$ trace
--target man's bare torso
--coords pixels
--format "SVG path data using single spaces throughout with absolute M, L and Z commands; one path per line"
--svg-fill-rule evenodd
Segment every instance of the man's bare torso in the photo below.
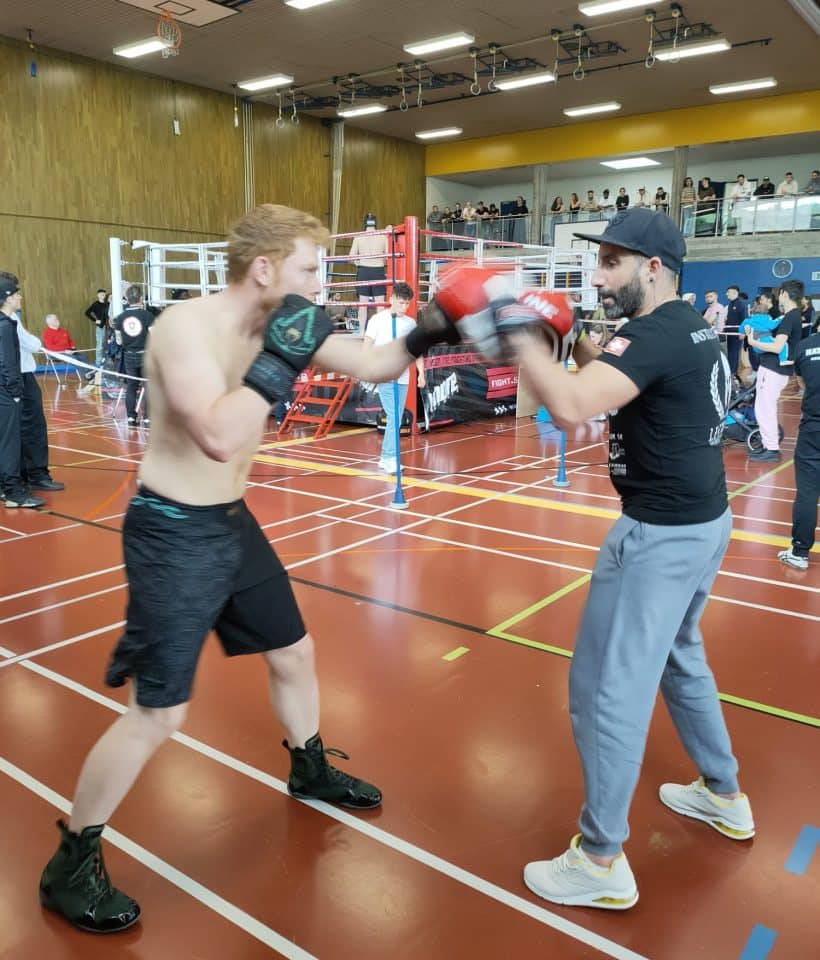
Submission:
M 139 474 L 140 482 L 158 494 L 183 503 L 203 505 L 233 501 L 243 496 L 253 456 L 259 445 L 264 426 L 242 450 L 225 463 L 216 461 L 205 454 L 195 440 L 187 423 L 169 404 L 168 381 L 174 374 L 174 365 L 184 362 L 190 370 L 203 370 L 203 377 L 216 381 L 214 399 L 239 388 L 244 374 L 262 346 L 262 330 L 255 334 L 243 330 L 220 295 L 188 301 L 165 311 L 157 321 L 149 338 L 146 363 L 152 423 L 148 445 Z

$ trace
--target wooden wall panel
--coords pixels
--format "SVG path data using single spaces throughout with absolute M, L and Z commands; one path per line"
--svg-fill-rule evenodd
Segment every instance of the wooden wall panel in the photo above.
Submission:
M 346 125 L 339 228 L 341 233 L 362 229 L 364 215 L 368 212 L 375 213 L 380 227 L 401 222 L 405 216 L 414 214 L 420 218 L 420 224 L 424 226 L 425 208 L 425 154 L 423 146 L 385 137 Z

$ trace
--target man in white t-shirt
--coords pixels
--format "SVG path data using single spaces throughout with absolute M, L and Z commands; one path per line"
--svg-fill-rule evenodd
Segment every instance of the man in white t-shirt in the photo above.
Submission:
M 382 345 L 409 333 L 415 325 L 415 320 L 407 316 L 407 309 L 414 296 L 413 290 L 407 283 L 400 282 L 393 284 L 390 308 L 379 311 L 372 316 L 367 324 L 363 344 L 366 349 Z M 387 473 L 395 473 L 397 468 L 396 421 L 404 410 L 409 381 L 409 368 L 397 378 L 398 400 L 396 404 L 394 382 L 377 384 L 380 401 L 386 415 L 386 422 L 379 467 Z M 419 387 L 425 387 L 423 356 L 416 360 Z

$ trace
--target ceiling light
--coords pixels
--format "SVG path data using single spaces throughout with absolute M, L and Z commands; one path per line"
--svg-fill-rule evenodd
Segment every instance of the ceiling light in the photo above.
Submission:
M 241 89 L 248 91 L 255 92 L 286 85 L 293 83 L 294 77 L 280 73 L 268 76 L 240 82 L 236 85 Z
M 495 84 L 496 88 L 500 90 L 509 90 L 522 88 L 545 83 L 553 82 L 555 78 L 554 74 L 550 71 L 542 71 L 542 72 L 525 75 L 515 78 L 510 78 L 497 80 Z
M 574 117 L 620 110 L 622 105 L 618 102 L 610 101 L 612 102 L 606 102 L 584 106 L 564 108 L 562 112 L 567 116 Z
M 729 94 L 752 90 L 774 87 L 777 85 L 776 79 L 771 77 L 754 80 L 741 81 L 730 83 L 710 85 L 709 88 L 710 93 L 717 95 Z
M 348 104 L 337 109 L 337 115 L 341 117 L 349 118 L 368 115 L 386 111 L 388 107 L 379 103 L 373 103 L 369 104 Z
M 474 43 L 475 37 L 462 32 L 456 34 L 448 35 L 424 41 L 414 42 L 403 46 L 403 50 L 408 53 L 419 56 L 439 51 L 468 45 Z
M 655 47 L 654 54 L 657 59 L 663 61 L 674 61 L 688 57 L 726 51 L 732 48 L 727 38 L 714 38 L 706 40 L 688 41 L 679 42 L 676 47 L 671 44 Z
M 122 46 L 113 49 L 113 54 L 130 59 L 157 52 L 158 52 L 172 45 L 169 42 L 161 38 L 156 36 Z
M 590 2 L 579 3 L 578 8 L 581 13 L 587 16 L 596 16 L 646 6 L 645 0 L 590 0 Z
M 285 0 L 286 5 L 290 6 L 295 9 L 302 10 L 311 8 L 330 1 L 331 0 Z
M 455 136 L 459 135 L 463 132 L 462 128 L 454 127 L 447 127 L 436 129 L 416 132 L 415 136 L 420 139 L 432 139 L 442 137 Z
M 607 161 L 602 161 L 601 165 L 618 170 L 636 169 L 646 167 L 661 165 L 660 162 L 646 157 L 634 157 Z

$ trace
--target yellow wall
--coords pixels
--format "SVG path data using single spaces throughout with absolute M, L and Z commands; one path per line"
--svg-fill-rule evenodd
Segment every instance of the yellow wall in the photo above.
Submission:
M 244 212 L 244 140 L 242 127 L 233 127 L 233 97 L 39 47 L 37 78 L 29 77 L 30 51 L 25 43 L 0 37 L 0 77 L 5 135 L 0 169 L 0 269 L 19 274 L 24 296 L 24 320 L 34 333 L 41 332 L 45 313 L 57 312 L 81 349 L 93 346 L 94 326 L 82 315 L 100 286 L 109 286 L 108 238 L 204 242 L 223 239 L 231 221 Z M 318 119 L 303 115 L 298 125 L 275 126 L 276 110 L 267 104 L 253 104 L 255 201 L 283 203 L 307 210 L 327 223 L 330 192 L 330 131 Z M 340 230 L 360 229 L 364 210 L 374 210 L 382 223 L 399 223 L 406 213 L 424 213 L 424 147 L 347 128 Z M 180 119 L 182 136 L 173 135 L 172 118 Z
M 603 153 L 616 154 L 671 148 L 679 146 L 818 131 L 820 124 L 820 90 L 781 96 L 719 103 L 644 115 L 616 117 L 556 127 L 451 143 L 433 144 L 426 147 L 426 175 L 433 176 L 597 157 Z

